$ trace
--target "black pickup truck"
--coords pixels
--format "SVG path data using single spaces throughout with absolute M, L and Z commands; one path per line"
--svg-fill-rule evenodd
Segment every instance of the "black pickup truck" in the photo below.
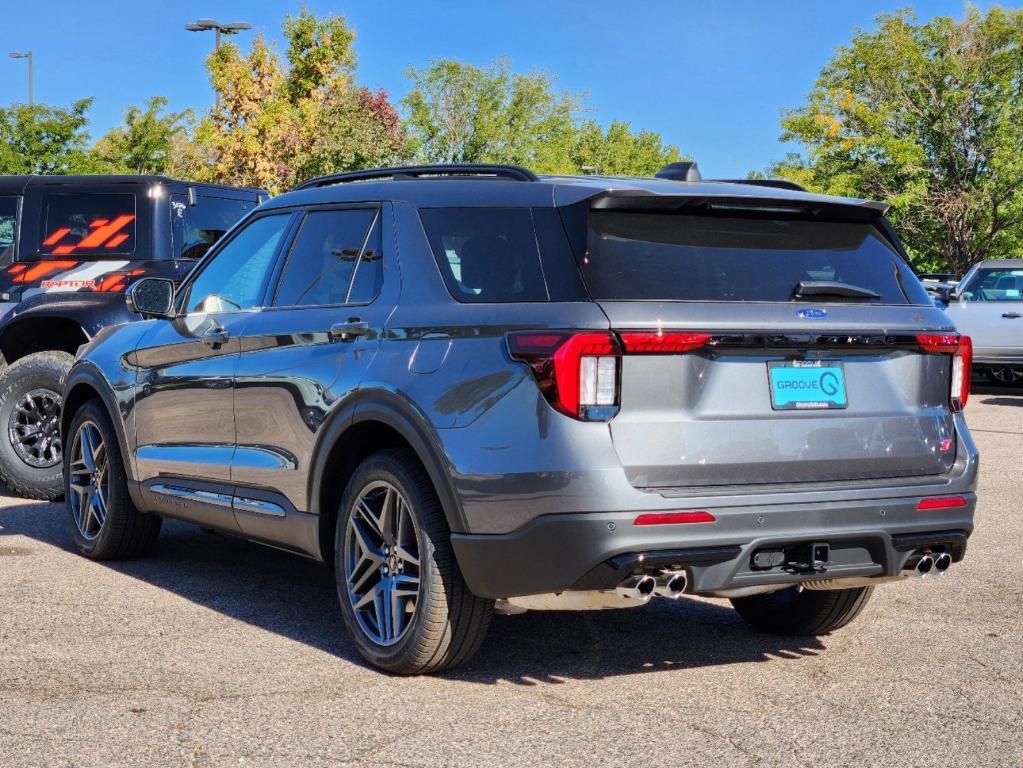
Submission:
M 104 326 L 139 318 L 128 311 L 123 294 L 130 283 L 143 277 L 183 278 L 214 241 L 267 197 L 266 191 L 178 181 L 159 176 L 0 176 L 0 475 L 12 491 L 31 498 L 54 499 L 63 494 L 60 424 L 61 380 L 73 362 L 75 351 Z

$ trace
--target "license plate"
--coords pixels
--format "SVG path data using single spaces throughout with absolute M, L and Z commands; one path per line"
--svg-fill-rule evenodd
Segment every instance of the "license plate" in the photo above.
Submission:
M 770 392 L 773 410 L 844 409 L 848 406 L 843 363 L 839 361 L 814 360 L 806 361 L 768 362 Z

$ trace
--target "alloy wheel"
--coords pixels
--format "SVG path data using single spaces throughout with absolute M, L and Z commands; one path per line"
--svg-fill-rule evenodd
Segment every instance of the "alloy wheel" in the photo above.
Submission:
M 60 393 L 44 388 L 37 388 L 26 393 L 12 410 L 8 426 L 9 440 L 17 455 L 28 465 L 35 468 L 48 468 L 58 465 L 62 458 L 62 445 L 60 431 L 60 420 L 61 398 Z
M 421 580 L 419 530 L 411 508 L 401 492 L 388 481 L 375 481 L 366 485 L 359 494 L 348 517 L 343 553 L 344 578 L 348 598 L 358 624 L 369 639 L 381 646 L 389 646 L 398 642 L 412 625 L 419 599 Z
M 100 533 L 107 513 L 109 497 L 109 463 L 105 444 L 96 424 L 91 421 L 83 421 L 73 439 L 70 465 L 69 500 L 73 518 L 80 534 L 87 540 L 94 540 Z

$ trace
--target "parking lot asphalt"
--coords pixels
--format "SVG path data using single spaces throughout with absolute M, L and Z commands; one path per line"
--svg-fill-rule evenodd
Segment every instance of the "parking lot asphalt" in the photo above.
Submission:
M 181 524 L 167 523 L 155 556 L 130 563 L 95 563 L 73 554 L 61 505 L 0 498 L 0 767 L 31 766 L 442 766 L 637 765 L 652 766 L 1023 766 L 1023 397 L 992 390 L 974 394 L 966 414 L 983 459 L 977 526 L 965 560 L 946 575 L 878 588 L 864 615 L 844 630 L 821 638 L 779 638 L 750 632 L 725 600 L 690 599 L 613 612 L 529 614 L 495 618 L 482 653 L 466 667 L 438 677 L 409 679 L 384 676 L 361 664 L 342 627 L 330 573 L 310 561 Z

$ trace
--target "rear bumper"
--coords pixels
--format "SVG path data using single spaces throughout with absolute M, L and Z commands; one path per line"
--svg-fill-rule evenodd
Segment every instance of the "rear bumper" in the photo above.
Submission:
M 958 560 L 962 558 L 966 539 L 972 531 L 976 497 L 966 492 L 967 506 L 925 511 L 916 508 L 919 497 L 831 503 L 767 505 L 713 509 L 717 522 L 635 527 L 636 512 L 541 515 L 513 533 L 498 535 L 455 534 L 451 537 L 461 570 L 471 591 L 483 597 L 498 598 L 581 589 L 609 589 L 633 573 L 680 567 L 687 571 L 691 592 L 699 593 L 770 584 L 798 583 L 813 578 L 897 575 L 921 546 L 942 545 Z M 832 557 L 824 572 L 801 573 L 781 568 L 755 570 L 751 555 L 762 549 L 788 549 L 811 543 L 829 543 Z

